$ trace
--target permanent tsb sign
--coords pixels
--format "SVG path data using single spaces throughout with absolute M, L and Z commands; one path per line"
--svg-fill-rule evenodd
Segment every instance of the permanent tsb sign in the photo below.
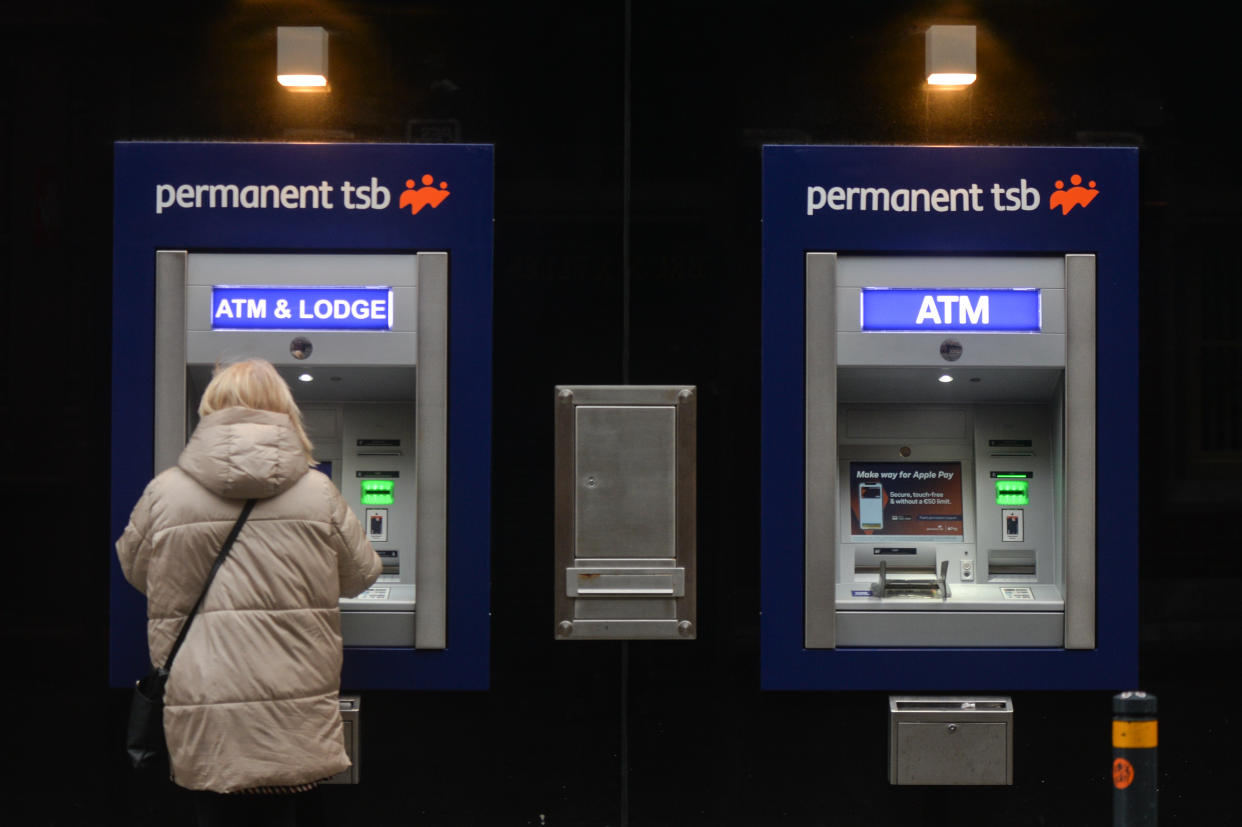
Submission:
M 135 143 L 117 144 L 117 163 L 127 174 L 118 177 L 113 202 L 116 213 L 159 236 L 185 238 L 233 247 L 251 245 L 257 249 L 279 246 L 300 250 L 350 248 L 444 250 L 459 246 L 453 270 L 477 240 L 466 240 L 482 230 L 490 234 L 493 178 L 491 146 L 478 145 L 189 143 Z
M 761 686 L 777 690 L 882 689 L 953 690 L 996 686 L 998 674 L 1010 689 L 1101 689 L 1123 684 L 1137 673 L 1137 583 L 1132 556 L 1138 541 L 1135 520 L 1114 520 L 1096 534 L 1096 567 L 1117 575 L 1096 592 L 1095 649 L 901 650 L 862 647 L 818 648 L 804 646 L 808 595 L 804 548 L 806 530 L 808 417 L 824 415 L 808 405 L 808 342 L 808 319 L 817 324 L 824 314 L 808 313 L 807 301 L 833 301 L 832 315 L 880 345 L 907 334 L 940 346 L 940 334 L 968 334 L 978 348 L 989 340 L 1020 350 L 1026 333 L 1033 347 L 1060 329 L 1070 291 L 988 279 L 979 266 L 955 268 L 955 260 L 1042 258 L 1090 255 L 1095 263 L 1093 296 L 1076 289 L 1075 308 L 1095 315 L 1094 352 L 1074 366 L 1093 377 L 1096 409 L 1095 467 L 1108 470 L 1109 484 L 1096 486 L 1095 505 L 1097 515 L 1125 514 L 1137 498 L 1138 394 L 1138 149 L 1131 147 L 764 146 L 762 183 Z M 929 266 L 900 268 L 901 280 L 807 294 L 809 254 L 835 254 L 856 262 L 869 257 L 926 259 Z M 1083 278 L 1066 268 L 1066 279 Z
M 445 620 L 450 636 L 446 649 L 352 649 L 345 655 L 344 680 L 358 688 L 483 689 L 488 686 L 490 618 L 490 474 L 494 149 L 490 145 L 182 142 L 119 142 L 114 146 L 112 358 L 111 537 L 120 536 L 153 470 L 155 414 L 156 316 L 188 312 L 159 296 L 156 263 L 163 253 L 218 253 L 298 261 L 319 253 L 343 262 L 377 255 L 411 257 L 420 253 L 444 254 L 449 262 L 447 301 L 448 470 L 443 489 L 450 569 Z M 268 283 L 211 283 L 209 324 L 211 331 L 247 331 L 231 338 L 248 342 L 250 332 L 340 331 L 345 339 L 411 327 L 403 287 L 350 275 L 337 282 L 334 270 L 282 271 Z M 110 617 L 110 682 L 123 687 L 150 669 L 145 642 L 146 600 L 126 582 L 112 554 Z
M 811 244 L 803 249 L 835 249 L 841 251 L 980 252 L 1068 250 L 1091 252 L 1137 218 L 1136 150 L 1130 148 L 950 147 L 819 147 L 773 146 L 764 149 L 764 202 L 765 238 L 782 235 Z

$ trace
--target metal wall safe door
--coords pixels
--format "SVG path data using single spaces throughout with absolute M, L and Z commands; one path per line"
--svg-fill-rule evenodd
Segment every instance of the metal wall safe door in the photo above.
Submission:
M 691 639 L 695 638 L 695 389 L 690 386 L 600 386 L 596 387 L 558 387 L 556 398 L 556 636 L 560 639 Z

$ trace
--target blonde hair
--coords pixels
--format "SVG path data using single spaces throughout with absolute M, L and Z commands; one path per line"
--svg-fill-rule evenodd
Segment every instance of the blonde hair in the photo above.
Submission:
M 287 384 L 270 363 L 261 359 L 250 359 L 225 365 L 217 365 L 213 373 L 213 377 L 203 394 L 198 411 L 200 418 L 232 406 L 281 413 L 289 416 L 309 464 L 314 465 L 313 446 L 304 429 L 301 413 Z

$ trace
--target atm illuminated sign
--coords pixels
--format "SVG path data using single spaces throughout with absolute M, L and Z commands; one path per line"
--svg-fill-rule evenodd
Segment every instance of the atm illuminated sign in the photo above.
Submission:
M 861 293 L 861 330 L 867 332 L 971 331 L 978 332 L 1039 332 L 1041 328 L 1041 297 L 1038 289 L 1013 289 L 991 290 L 902 288 L 862 288 Z
M 211 330 L 386 330 L 392 328 L 392 290 L 387 287 L 263 287 L 218 285 L 212 287 Z

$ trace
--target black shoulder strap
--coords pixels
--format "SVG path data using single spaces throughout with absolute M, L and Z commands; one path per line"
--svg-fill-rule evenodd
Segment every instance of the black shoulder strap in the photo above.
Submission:
M 203 589 L 185 621 L 163 667 L 164 672 L 170 671 L 172 663 L 186 636 L 191 623 L 204 600 L 207 592 L 218 571 L 228 554 L 257 500 L 252 498 L 245 503 L 241 513 L 224 543 L 206 579 Z

